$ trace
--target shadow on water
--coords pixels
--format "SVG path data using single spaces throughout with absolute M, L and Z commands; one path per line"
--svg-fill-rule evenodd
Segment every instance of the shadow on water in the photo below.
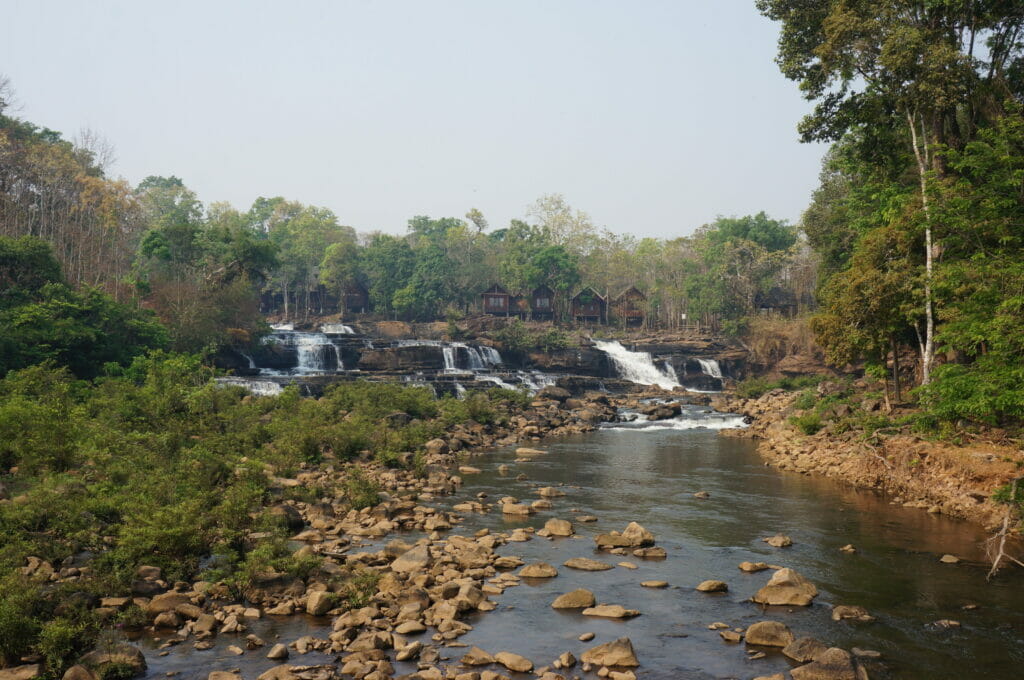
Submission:
M 511 650 L 545 666 L 567 649 L 578 657 L 590 646 L 622 636 L 631 637 L 642 665 L 637 675 L 646 678 L 750 678 L 789 670 L 793 665 L 776 650 L 752 661 L 745 645 L 726 643 L 708 625 L 717 621 L 739 628 L 766 618 L 784 621 L 797 636 L 811 635 L 833 646 L 881 651 L 885 666 L 871 666 L 872 678 L 1014 678 L 1024 659 L 1024 572 L 1008 569 L 990 584 L 984 581 L 983 531 L 972 525 L 889 504 L 884 497 L 829 480 L 766 468 L 750 441 L 721 437 L 713 429 L 607 429 L 546 443 L 547 455 L 514 464 L 514 449 L 495 450 L 472 461 L 483 473 L 470 477 L 461 495 L 442 501 L 451 505 L 483 491 L 491 502 L 507 494 L 531 502 L 538 487 L 564 485 L 565 496 L 551 499 L 555 507 L 524 520 L 509 520 L 497 512 L 470 516 L 452 532 L 469 536 L 481 528 L 503 531 L 519 526 L 541 527 L 551 517 L 570 519 L 578 512 L 597 515 L 598 523 L 575 523 L 578 537 L 507 544 L 498 552 L 557 565 L 560 576 L 511 588 L 492 598 L 500 605 L 494 613 L 472 617 L 474 629 L 459 641 L 491 651 Z M 160 658 L 147 649 L 151 678 L 178 670 L 181 677 L 204 677 L 210 670 L 240 668 L 248 679 L 274 664 L 255 651 L 236 658 L 225 650 L 231 643 L 244 647 L 243 636 L 221 636 L 213 650 L 198 652 L 183 644 Z M 812 607 L 764 609 L 747 601 L 772 572 L 745 574 L 736 568 L 745 559 L 792 567 L 816 583 L 821 593 Z M 669 558 L 655 561 L 595 552 L 592 537 L 636 520 L 655 533 Z M 641 610 L 641 616 L 628 621 L 600 619 L 549 608 L 554 597 L 579 587 L 593 591 L 599 601 Z M 327 636 L 330 621 L 297 617 L 274 622 L 263 619 L 250 628 L 268 642 L 290 642 L 304 635 Z M 866 624 L 831 621 L 830 605 L 863 605 L 878 621 Z M 635 564 L 601 572 L 574 571 L 561 565 L 572 556 Z M 727 581 L 727 594 L 701 594 L 693 587 L 709 577 Z M 792 536 L 794 546 L 776 550 L 760 540 L 779 532 Z M 291 663 L 316 664 L 332 660 L 319 654 L 293 655 Z M 642 580 L 668 580 L 670 588 L 658 591 L 639 586 Z M 929 624 L 940 619 L 957 619 L 962 627 L 943 630 Z M 939 564 L 938 557 L 948 552 L 965 559 L 958 565 Z M 441 651 L 454 662 L 465 650 L 453 647 Z M 581 644 L 576 638 L 587 630 L 596 633 L 595 641 Z M 507 477 L 497 473 L 502 462 L 513 468 Z M 850 542 L 858 549 L 853 555 L 838 550 Z M 708 491 L 709 499 L 694 498 L 696 491 Z M 415 668 L 402 663 L 397 672 L 412 672 Z M 516 481 L 521 471 L 530 479 Z

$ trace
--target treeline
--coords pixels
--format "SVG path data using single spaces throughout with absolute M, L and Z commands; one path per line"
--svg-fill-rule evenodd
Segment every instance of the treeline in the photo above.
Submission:
M 917 392 L 936 415 L 944 420 L 1004 424 L 1024 418 L 1024 44 L 1024 5 L 1018 2 L 929 2 L 892 0 L 852 3 L 840 1 L 757 0 L 760 11 L 783 24 L 777 61 L 786 76 L 796 81 L 816 109 L 799 124 L 804 139 L 832 142 L 815 195 L 801 225 L 821 261 L 819 299 L 822 306 L 812 325 L 834 363 L 867 361 L 870 374 L 890 377 L 891 397 L 899 402 L 907 382 L 925 386 Z
M 325 314 L 349 314 L 345 292 L 363 288 L 370 298 L 358 308 L 384 317 L 412 320 L 448 319 L 479 310 L 480 294 L 496 282 L 514 293 L 526 293 L 543 284 L 555 291 L 556 311 L 565 311 L 570 296 L 587 285 L 612 298 L 633 285 L 646 295 L 646 324 L 666 327 L 699 321 L 712 328 L 737 321 L 762 309 L 790 312 L 813 303 L 815 269 L 812 254 L 794 226 L 764 215 L 718 219 L 690 236 L 671 239 L 640 239 L 598 228 L 589 217 L 555 194 L 542 197 L 507 226 L 493 228 L 477 208 L 462 217 L 412 217 L 403 235 L 357 230 L 340 223 L 333 211 L 276 197 L 258 199 L 245 211 L 223 203 L 203 204 L 179 177 L 150 176 L 134 187 L 104 174 L 110 151 L 92 135 L 72 143 L 56 132 L 6 114 L 11 90 L 0 82 L 0 236 L 35 236 L 51 244 L 69 287 L 97 287 L 119 300 L 151 308 L 170 331 L 172 349 L 190 351 L 252 341 L 263 329 L 261 308 L 292 320 Z

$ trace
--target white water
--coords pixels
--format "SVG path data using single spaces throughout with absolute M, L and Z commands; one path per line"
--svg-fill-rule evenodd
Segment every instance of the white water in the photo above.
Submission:
M 353 335 L 355 332 L 353 328 L 347 325 L 338 323 L 339 324 L 321 324 L 320 331 L 324 333 Z
M 466 395 L 467 391 L 465 387 L 458 382 L 456 382 L 455 385 L 456 392 L 459 399 L 464 399 Z
M 670 367 L 668 371 L 661 370 L 656 367 L 650 354 L 641 352 L 633 352 L 626 349 L 617 341 L 602 341 L 594 340 L 595 347 L 606 353 L 612 360 L 620 377 L 635 383 L 647 385 L 656 385 L 665 389 L 670 389 L 680 386 L 677 377 Z
M 616 431 L 655 431 L 705 429 L 716 430 L 738 428 L 746 428 L 747 424 L 742 416 L 733 414 L 726 414 L 715 412 L 689 412 L 684 410 L 682 414 L 672 419 L 653 421 L 644 420 L 642 415 L 638 420 L 622 423 L 610 424 L 602 427 L 603 430 Z
M 249 369 L 257 369 L 253 358 L 248 354 L 244 352 L 238 352 L 248 361 L 249 367 L 248 365 Z
M 263 396 L 273 396 L 281 394 L 283 387 L 278 383 L 271 381 L 254 380 L 245 378 L 226 377 L 217 379 L 217 383 L 223 385 L 237 385 L 246 389 L 254 395 Z
M 499 376 L 486 374 L 478 374 L 476 377 L 477 381 L 490 382 L 501 388 L 512 390 L 516 390 L 517 387 L 503 380 Z
M 445 372 L 456 372 L 456 359 L 455 348 L 450 346 L 443 346 L 442 349 L 445 368 L 444 369 Z
M 713 359 L 698 359 L 697 360 L 701 367 L 704 374 L 717 379 L 722 379 L 723 377 L 719 363 Z
M 275 324 L 271 324 L 271 329 L 278 331 L 290 331 L 294 330 L 294 323 L 277 323 Z
M 492 347 L 486 346 L 480 346 L 480 350 L 483 356 L 484 362 L 490 366 L 494 366 L 502 364 L 502 358 L 499 352 Z

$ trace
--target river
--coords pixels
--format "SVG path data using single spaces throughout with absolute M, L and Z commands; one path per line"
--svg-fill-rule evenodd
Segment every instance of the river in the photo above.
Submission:
M 468 620 L 475 628 L 459 640 L 494 653 L 508 649 L 544 666 L 568 649 L 578 657 L 587 647 L 625 635 L 631 638 L 641 663 L 639 678 L 749 678 L 788 670 L 793 665 L 776 650 L 752 661 L 743 644 L 725 643 L 708 624 L 723 622 L 739 628 L 764 619 L 783 621 L 798 637 L 810 635 L 832 646 L 877 650 L 883 663 L 869 666 L 872 678 L 1015 678 L 1024 660 L 1024 571 L 1010 569 L 986 584 L 982 531 L 973 525 L 890 504 L 884 497 L 825 479 L 784 472 L 763 465 L 749 440 L 722 437 L 713 429 L 692 429 L 693 419 L 680 419 L 673 427 L 607 428 L 589 434 L 542 443 L 549 454 L 515 464 L 514 448 L 488 452 L 468 461 L 483 472 L 469 477 L 460 495 L 440 502 L 453 504 L 484 492 L 489 503 L 509 494 L 527 502 L 538 499 L 537 487 L 564 485 L 565 497 L 551 499 L 555 507 L 524 520 L 512 520 L 497 512 L 471 515 L 452 532 L 468 535 L 482 528 L 503 532 L 519 526 L 541 527 L 551 516 L 571 520 L 581 512 L 599 517 L 596 523 L 574 523 L 579 538 L 541 539 L 506 544 L 498 552 L 556 565 L 558 577 L 526 583 L 493 597 L 499 609 Z M 184 645 L 157 659 L 147 650 L 152 678 L 177 669 L 185 677 L 204 677 L 209 670 L 242 667 L 247 679 L 273 665 L 257 651 L 236 658 L 223 650 L 240 639 L 221 634 L 213 651 L 195 652 Z M 815 583 L 821 593 L 810 608 L 761 607 L 747 601 L 772 572 L 746 574 L 736 566 L 746 560 L 792 567 Z M 593 535 L 621 529 L 634 520 L 653 532 L 669 557 L 655 561 L 595 552 Z M 577 588 L 593 590 L 598 600 L 640 610 L 642 615 L 627 621 L 601 619 L 549 608 L 555 596 Z M 325 634 L 328 622 L 296 618 L 279 622 L 257 621 L 255 633 L 288 642 L 304 634 Z M 637 568 L 584 573 L 561 566 L 571 556 L 634 563 Z M 877 620 L 871 623 L 833 622 L 830 605 L 863 605 Z M 730 585 L 728 593 L 706 594 L 693 590 L 704 579 L 722 579 Z M 761 539 L 782 532 L 794 539 L 792 548 L 771 548 Z M 312 664 L 330 660 L 321 654 L 293 655 L 289 663 Z M 670 588 L 658 591 L 640 586 L 642 580 L 667 580 Z M 959 565 L 938 562 L 944 552 L 964 558 Z M 576 637 L 587 630 L 596 633 L 595 641 L 581 644 Z M 465 651 L 455 647 L 442 652 L 454 662 Z M 936 627 L 933 621 L 958 620 L 960 627 Z M 416 667 L 396 663 L 397 672 L 412 672 Z M 857 547 L 853 555 L 839 551 L 847 543 Z M 702 424 L 730 424 L 714 416 Z M 513 469 L 504 476 L 497 469 L 503 462 Z M 709 492 L 706 500 L 693 496 L 698 491 Z

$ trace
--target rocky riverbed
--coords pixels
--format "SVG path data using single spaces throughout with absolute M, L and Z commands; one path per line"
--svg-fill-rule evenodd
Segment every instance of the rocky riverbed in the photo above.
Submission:
M 356 512 L 337 494 L 315 502 L 284 501 L 275 510 L 291 527 L 300 553 L 322 557 L 321 566 L 305 577 L 271 572 L 259 575 L 241 601 L 216 582 L 167 583 L 157 569 L 140 568 L 132 598 L 107 598 L 99 604 L 112 613 L 133 603 L 142 607 L 151 625 L 135 647 L 114 644 L 89 660 L 94 664 L 122 663 L 144 672 L 217 680 L 356 677 L 374 680 L 395 677 L 497 680 L 527 673 L 549 680 L 576 677 L 737 677 L 735 668 L 750 668 L 741 677 L 813 679 L 888 676 L 872 647 L 889 639 L 865 637 L 849 626 L 869 625 L 877 613 L 876 601 L 849 602 L 849 586 L 837 583 L 815 554 L 809 561 L 803 551 L 809 540 L 770 512 L 765 513 L 784 533 L 773 535 L 755 522 L 759 510 L 741 509 L 743 532 L 761 534 L 754 540 L 718 530 L 723 548 L 709 534 L 704 550 L 727 551 L 731 574 L 717 556 L 709 563 L 677 536 L 686 524 L 665 525 L 666 518 L 717 508 L 724 513 L 740 489 L 720 487 L 724 470 L 708 469 L 702 486 L 681 489 L 669 502 L 663 480 L 676 478 L 678 461 L 700 460 L 697 449 L 680 450 L 675 431 L 695 425 L 679 414 L 694 413 L 704 431 L 735 424 L 737 419 L 715 418 L 694 404 L 710 397 L 658 391 L 620 396 L 547 388 L 505 425 L 462 427 L 428 443 L 425 477 L 363 461 L 354 463 L 385 490 L 380 503 Z M 578 437 L 635 437 L 645 429 L 660 431 L 667 448 L 643 453 L 667 457 L 655 477 L 639 477 L 627 487 L 607 475 L 606 463 L 590 471 L 592 452 L 572 453 Z M 352 465 L 328 460 L 274 483 L 280 487 L 342 488 Z M 852 545 L 829 549 L 830 560 L 879 552 L 864 534 Z M 938 612 L 924 625 L 956 634 L 961 622 Z M 675 657 L 669 642 L 686 639 L 693 661 Z M 672 621 L 675 607 L 696 607 L 687 626 Z M 595 494 L 622 495 L 611 512 Z M 617 475 L 644 473 L 644 456 Z M 94 678 L 83 666 L 74 668 L 68 678 Z M 552 611 L 565 618 L 564 628 L 548 623 Z M 497 447 L 506 453 L 496 459 L 478 456 Z M 369 584 L 362 598 L 352 591 L 352 583 Z M 558 451 L 543 438 L 559 435 Z M 579 483 L 592 490 L 589 501 L 582 497 Z M 647 635 L 663 640 L 652 650 Z

